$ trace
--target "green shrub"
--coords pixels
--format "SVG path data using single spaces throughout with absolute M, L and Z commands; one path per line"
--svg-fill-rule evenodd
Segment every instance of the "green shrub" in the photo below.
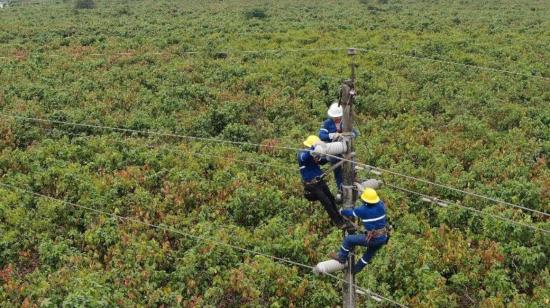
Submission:
M 75 3 L 75 9 L 94 9 L 96 6 L 94 0 L 77 0 Z
M 264 19 L 268 17 L 268 16 L 265 9 L 257 8 L 245 12 L 245 17 L 248 19 L 256 18 L 259 19 Z

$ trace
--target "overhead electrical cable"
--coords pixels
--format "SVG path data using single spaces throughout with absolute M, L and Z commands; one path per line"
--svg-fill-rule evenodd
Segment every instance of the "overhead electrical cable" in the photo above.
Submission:
M 241 54 L 283 53 L 308 53 L 329 52 L 346 51 L 350 48 L 340 47 L 329 47 L 325 48 L 306 48 L 284 49 L 270 49 L 266 48 L 260 49 L 241 50 L 231 49 L 221 49 L 217 50 L 209 49 L 183 50 L 178 50 L 173 52 L 161 51 L 154 51 L 138 53 L 132 51 L 105 53 L 94 53 L 64 54 L 50 53 L 45 55 L 49 57 L 70 57 L 91 56 L 95 57 L 110 56 L 135 56 L 162 55 L 173 56 L 207 54 L 218 55 Z M 463 67 L 477 70 L 495 72 L 510 75 L 533 78 L 550 81 L 550 77 L 524 73 L 505 69 L 494 68 L 480 65 L 463 63 L 455 61 L 399 53 L 388 50 L 379 50 L 371 48 L 362 48 L 352 48 L 356 50 L 368 53 L 374 53 L 396 57 L 406 58 L 421 61 L 431 62 Z M 17 59 L 17 56 L 8 56 L 2 55 L 0 59 Z
M 463 63 L 458 62 L 449 60 L 437 59 L 429 57 L 411 55 L 393 52 L 391 51 L 361 48 L 357 48 L 357 50 L 387 55 L 394 57 L 398 57 L 412 59 L 422 61 L 432 62 L 450 65 L 463 67 L 471 69 L 486 71 L 496 72 L 511 75 L 542 79 L 543 80 L 550 80 L 550 77 L 543 76 L 530 74 L 519 72 L 503 69 L 493 68 L 479 65 Z
M 90 128 L 148 135 L 160 136 L 219 143 L 224 144 L 230 144 L 242 146 L 251 146 L 265 148 L 280 149 L 294 151 L 301 151 L 305 149 L 289 146 L 266 144 L 260 144 L 242 141 L 236 141 L 213 138 L 191 136 L 171 133 L 166 133 L 157 131 L 140 130 L 100 125 L 87 124 L 38 118 L 12 115 L 10 114 L 0 113 L 0 116 L 12 118 L 26 121 L 65 125 Z M 333 155 L 326 154 L 326 156 L 336 159 L 344 161 L 352 162 L 356 165 L 361 166 L 369 170 L 376 170 L 380 172 L 385 173 L 445 189 L 474 197 L 520 209 L 545 216 L 550 218 L 550 214 L 523 206 L 476 193 L 467 191 L 431 181 L 393 171 L 363 163 Z
M 548 234 L 550 234 L 550 230 L 544 229 L 528 224 L 510 219 L 503 216 L 490 213 L 486 212 L 470 207 L 465 206 L 455 202 L 444 200 L 434 197 L 412 190 L 404 188 L 399 186 L 384 182 L 384 186 L 385 185 L 396 190 L 398 190 L 421 197 L 423 201 L 439 205 L 440 207 L 455 206 L 475 213 L 480 216 L 488 216 L 499 220 L 504 221 L 510 224 L 517 225 L 528 228 Z
M 545 233 L 550 233 L 550 231 L 531 225 L 513 220 L 500 215 L 491 214 L 474 208 L 462 205 L 455 201 L 448 201 L 412 190 L 404 188 L 391 184 L 384 180 L 383 183 L 387 186 L 396 190 L 402 191 L 422 197 L 424 201 L 440 205 L 440 206 L 445 207 L 449 205 L 455 205 L 466 210 L 472 211 L 478 215 L 491 217 L 495 219 L 519 226 L 525 227 Z M 279 165 L 251 160 L 238 159 L 234 157 L 228 157 L 217 154 L 212 154 L 201 152 L 193 151 L 189 154 L 178 149 L 175 149 L 185 155 L 192 155 L 200 158 L 221 159 L 252 165 L 259 165 L 271 168 L 284 169 L 290 171 L 297 171 L 296 168 L 286 165 Z M 379 176 L 383 174 L 372 170 L 366 170 Z M 71 135 L 80 136 L 76 134 L 70 133 L 67 130 L 59 129 L 64 132 Z M 52 130 L 50 127 L 48 130 Z
M 314 270 L 314 267 L 306 264 L 275 256 L 223 242 L 218 241 L 207 237 L 199 236 L 170 227 L 163 224 L 156 224 L 150 223 L 134 218 L 104 211 L 64 200 L 58 199 L 50 196 L 25 189 L 6 183 L 0 182 L 0 186 L 11 190 L 21 192 L 38 197 L 47 199 L 75 207 L 101 214 L 124 221 L 127 221 L 143 225 L 148 227 L 165 231 L 180 235 L 204 242 L 209 242 L 216 245 L 224 246 L 243 252 L 245 252 L 264 257 L 280 262 L 289 264 L 310 270 Z M 386 297 L 356 285 L 353 286 L 362 291 L 373 299 L 378 300 L 382 299 L 400 307 L 406 307 L 406 306 Z M 345 282 L 345 280 L 332 274 L 325 274 L 341 282 Z

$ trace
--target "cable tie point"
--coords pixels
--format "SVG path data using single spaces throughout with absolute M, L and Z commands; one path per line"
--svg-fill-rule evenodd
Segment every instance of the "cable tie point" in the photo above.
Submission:
M 371 294 L 371 299 L 372 299 L 378 302 L 382 302 L 384 300 L 376 296 L 372 295 Z
M 369 170 L 370 173 L 380 176 L 383 174 L 379 171 L 371 169 L 372 170 Z

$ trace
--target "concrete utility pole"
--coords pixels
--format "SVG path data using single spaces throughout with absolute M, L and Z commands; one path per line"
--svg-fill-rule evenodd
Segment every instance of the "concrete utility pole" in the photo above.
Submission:
M 344 155 L 344 159 L 350 160 L 343 163 L 343 183 L 342 187 L 343 201 L 344 208 L 353 208 L 356 197 L 353 188 L 355 177 L 355 173 L 354 166 L 352 162 L 354 150 L 352 133 L 353 131 L 353 104 L 355 96 L 355 69 L 354 56 L 356 53 L 356 48 L 350 48 L 347 53 L 351 59 L 350 68 L 351 66 L 351 79 L 344 81 L 342 85 L 339 104 L 343 107 L 342 134 L 347 145 L 347 151 Z M 353 250 L 349 255 L 345 269 L 343 292 L 343 308 L 355 308 L 355 278 L 352 270 L 355 258 L 354 258 Z M 348 232 L 344 231 L 344 237 Z

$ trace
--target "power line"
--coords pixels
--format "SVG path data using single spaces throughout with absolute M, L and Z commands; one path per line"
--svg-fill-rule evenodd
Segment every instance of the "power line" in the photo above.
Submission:
M 108 126 L 88 124 L 79 123 L 45 119 L 29 117 L 18 116 L 0 113 L 0 116 L 29 121 L 53 124 L 60 124 L 74 126 L 116 131 L 128 133 L 135 133 L 139 134 L 160 136 L 177 138 L 193 140 L 204 141 L 226 144 L 231 144 L 243 146 L 257 146 L 267 148 L 271 148 L 291 150 L 293 151 L 302 149 L 287 146 L 271 145 L 265 145 L 248 142 L 227 140 L 212 138 L 201 137 L 159 132 L 157 131 L 149 131 L 123 128 Z
M 386 55 L 389 55 L 395 57 L 399 57 L 413 59 L 422 61 L 426 61 L 464 67 L 474 69 L 495 72 L 511 75 L 521 76 L 525 77 L 538 78 L 544 80 L 550 80 L 550 77 L 547 77 L 529 74 L 508 70 L 494 68 L 483 66 L 471 64 L 467 64 L 454 61 L 436 59 L 428 57 L 415 56 L 411 55 L 397 53 L 389 51 L 384 51 L 372 49 L 358 48 L 358 50 Z
M 428 202 L 434 203 L 445 207 L 452 204 L 470 211 L 476 212 L 478 215 L 491 217 L 509 223 L 526 227 L 547 233 L 547 230 L 536 227 L 509 219 L 505 217 L 484 212 L 471 207 L 461 205 L 456 202 L 447 201 L 418 192 L 397 186 L 384 181 L 385 185 L 391 188 L 420 196 Z M 192 153 L 187 153 L 177 149 L 170 148 L 170 150 L 179 152 L 185 155 L 191 155 L 202 158 L 211 158 L 222 159 L 239 162 L 252 165 L 259 165 L 272 168 L 283 169 L 290 171 L 297 171 L 296 169 L 285 165 L 278 165 L 262 162 L 233 158 L 229 158 L 219 155 L 193 151 Z M 374 173 L 379 176 L 383 175 L 377 171 L 369 170 L 369 172 Z M 64 133 L 70 134 L 67 130 L 61 129 Z M 50 128 L 46 129 L 51 131 L 54 129 Z M 360 191 L 358 189 L 354 188 L 356 191 Z M 72 134 L 78 136 L 77 134 Z
M 91 56 L 95 57 L 110 56 L 145 56 L 154 55 L 158 56 L 165 55 L 172 56 L 185 55 L 183 54 L 190 55 L 207 54 L 218 55 L 241 54 L 282 53 L 308 53 L 331 52 L 344 51 L 349 48 L 335 47 L 330 48 L 308 48 L 286 49 L 267 49 L 245 50 L 226 49 L 214 50 L 208 49 L 182 50 L 173 52 L 159 51 L 154 51 L 138 53 L 129 51 L 123 52 L 101 53 L 91 53 L 69 54 L 49 53 L 51 54 L 39 54 L 39 56 L 56 57 L 70 57 Z M 0 56 L 0 59 L 17 59 L 17 56 Z
M 526 227 L 544 232 L 550 232 L 545 229 L 543 229 L 509 219 L 505 217 L 484 212 L 471 207 L 461 205 L 456 202 L 448 201 L 444 200 L 418 192 L 397 186 L 384 181 L 385 185 L 394 189 L 417 195 L 427 199 L 426 201 L 438 204 L 442 206 L 446 206 L 452 204 L 465 209 L 476 212 L 479 215 L 485 215 L 510 223 Z M 250 160 L 246 160 L 234 158 L 228 158 L 220 155 L 204 153 L 205 152 L 199 152 L 193 151 L 191 155 L 202 158 L 209 158 L 224 159 L 252 165 L 252 164 L 264 166 L 272 168 L 283 169 L 290 171 L 298 171 L 294 168 L 286 165 L 278 165 L 267 163 Z M 178 149 L 175 150 L 185 155 L 189 154 Z M 67 130 L 62 130 L 66 133 L 71 134 Z M 357 191 L 360 190 L 353 188 Z
M 15 190 L 38 197 L 47 199 L 90 211 L 100 214 L 106 215 L 120 220 L 127 221 L 143 225 L 152 228 L 174 233 L 200 241 L 206 241 L 216 245 L 224 246 L 243 252 L 245 252 L 264 257 L 277 261 L 293 265 L 310 270 L 314 270 L 314 267 L 306 264 L 275 256 L 227 243 L 214 240 L 210 238 L 195 235 L 178 230 L 162 224 L 154 224 L 142 221 L 135 218 L 111 213 L 64 200 L 59 199 L 43 194 L 24 189 L 13 185 L 0 182 L 0 186 L 7 188 L 13 191 Z M 356 288 L 364 292 L 375 299 L 382 299 L 400 307 L 406 307 L 404 305 L 362 287 L 355 285 Z M 329 276 L 341 282 L 346 282 L 342 279 L 332 274 L 326 274 Z
M 300 148 L 288 146 L 265 144 L 260 144 L 249 142 L 225 140 L 214 138 L 199 137 L 154 131 L 147 131 L 132 129 L 98 125 L 86 124 L 62 121 L 12 115 L 8 114 L 0 113 L 0 116 L 35 122 L 47 123 L 51 123 L 75 126 L 131 133 L 169 137 L 193 140 L 204 141 L 243 146 L 251 146 L 265 148 L 280 149 L 294 151 L 300 151 L 305 150 Z M 369 171 L 374 170 L 411 180 L 420 182 L 478 198 L 520 209 L 545 216 L 550 218 L 550 214 L 523 206 L 514 204 L 509 202 L 486 196 L 452 187 L 447 185 L 437 183 L 427 180 L 378 167 L 333 155 L 326 154 L 325 156 L 344 161 L 352 162 L 356 165 L 365 167 Z
M 402 191 L 422 197 L 428 199 L 424 201 L 426 201 L 438 204 L 442 206 L 453 205 L 471 211 L 483 216 L 485 215 L 506 222 L 540 231 L 546 233 L 550 233 L 550 230 L 544 229 L 520 222 L 502 216 L 484 212 L 480 210 L 462 205 L 456 202 L 444 200 L 418 192 L 397 186 L 384 181 L 384 185 L 394 189 Z M 294 168 L 269 164 L 260 163 L 251 161 L 241 160 L 236 160 L 243 163 L 252 164 L 257 164 L 264 165 L 270 167 L 290 170 L 294 170 Z M 191 155 L 203 157 L 224 158 L 218 155 L 216 155 L 196 152 Z M 353 188 L 357 191 L 359 190 Z M 232 160 L 231 158 L 228 159 Z
M 550 233 L 550 231 L 531 226 L 523 223 L 517 222 L 501 216 L 483 212 L 472 208 L 463 206 L 449 201 L 445 201 L 417 192 L 394 185 L 390 184 L 386 182 L 385 185 L 392 188 L 423 197 L 424 201 L 432 202 L 445 206 L 452 204 L 467 210 L 473 211 L 477 214 L 483 216 L 487 215 L 497 219 L 503 220 L 512 224 L 518 225 L 541 231 L 545 233 Z M 299 263 L 286 259 L 263 254 L 250 250 L 228 244 L 217 242 L 214 243 L 224 245 L 243 251 L 245 251 L 260 255 L 280 261 L 310 269 L 312 269 L 312 267 L 308 265 Z M 363 288 L 358 287 L 358 289 L 364 292 L 377 301 L 385 300 L 400 306 L 403 306 L 398 303 Z M 216 154 L 197 153 L 191 153 L 195 155 L 202 157 L 225 158 Z M 251 161 L 238 160 L 245 163 L 255 163 L 272 167 L 284 168 L 278 165 L 260 163 Z M 344 282 L 344 280 L 331 274 L 326 274 L 337 280 Z M 62 202 L 66 202 L 61 200 L 39 194 L 38 195 Z M 38 194 L 30 192 L 24 191 L 36 195 Z M 134 221 L 131 218 L 126 220 Z M 146 225 L 153 226 L 153 225 L 146 223 Z M 1 186 L 9 186 L 7 185 L 3 185 L 0 183 Z M 183 235 L 188 236 L 188 233 Z
M 423 201 L 437 204 L 443 207 L 445 207 L 449 205 L 453 205 L 461 208 L 478 214 L 483 216 L 485 215 L 507 222 L 511 224 L 517 225 L 529 228 L 545 233 L 550 234 L 550 230 L 544 229 L 510 219 L 506 218 L 506 217 L 489 213 L 470 207 L 464 206 L 455 202 L 444 200 L 437 198 L 418 192 L 388 183 L 384 181 L 384 185 L 385 185 L 394 189 L 419 196 L 423 198 Z
M 544 212 L 518 205 L 505 201 L 486 196 L 471 192 L 455 188 L 450 186 L 437 183 L 416 177 L 403 174 L 393 171 L 361 163 L 357 163 L 357 164 L 365 167 L 371 169 L 408 179 L 420 182 L 449 190 L 467 195 L 483 199 L 494 202 L 500 204 L 507 205 L 516 208 L 521 209 L 545 216 L 550 217 L 550 214 Z
M 209 54 L 219 55 L 238 54 L 250 54 L 273 53 L 308 53 L 344 51 L 350 49 L 341 47 L 332 47 L 330 48 L 309 48 L 287 49 L 263 49 L 247 50 L 223 49 L 219 50 L 203 49 L 177 51 L 173 52 L 159 51 L 146 52 L 142 53 L 128 52 L 98 53 L 92 53 L 71 55 L 71 54 L 62 55 L 53 53 L 45 55 L 49 57 L 59 57 L 63 56 L 70 57 L 77 57 L 85 55 L 98 57 L 105 56 L 134 56 L 163 55 L 174 56 L 186 54 L 188 55 Z M 355 48 L 356 50 L 387 55 L 394 57 L 399 57 L 431 62 L 440 63 L 449 65 L 460 66 L 472 69 L 495 72 L 511 75 L 542 79 L 543 80 L 550 80 L 550 77 L 535 75 L 502 69 L 493 68 L 485 66 L 471 64 L 467 64 L 454 61 L 446 60 L 396 53 L 391 51 L 370 49 L 366 48 Z M 17 57 L 0 56 L 0 59 L 16 59 Z
M 194 152 L 188 153 L 183 151 L 179 149 L 170 148 L 173 152 L 174 150 L 185 155 L 191 155 L 204 158 L 207 157 L 212 158 L 223 159 L 229 161 L 238 162 L 251 165 L 255 165 L 268 167 L 272 168 L 285 169 L 289 171 L 298 171 L 298 167 L 291 167 L 287 165 L 278 165 L 270 163 L 262 162 L 251 160 L 247 160 L 241 159 L 234 157 L 221 156 L 219 155 L 193 151 Z M 65 135 L 77 137 L 83 137 L 83 134 L 73 133 L 65 129 L 53 128 L 42 128 L 46 131 L 53 133 L 60 131 Z
M 550 230 L 544 229 L 510 219 L 503 216 L 487 213 L 477 209 L 459 204 L 456 202 L 444 200 L 418 192 L 397 186 L 384 181 L 384 185 L 394 189 L 402 191 L 422 197 L 427 199 L 425 201 L 438 204 L 441 206 L 445 207 L 448 205 L 454 205 L 458 207 L 462 208 L 466 210 L 472 211 L 482 216 L 489 216 L 496 219 L 513 224 L 529 228 L 540 231 L 546 233 L 550 233 Z M 272 168 L 276 168 L 289 170 L 295 171 L 295 169 L 290 167 L 270 164 L 261 163 L 252 161 L 240 160 L 235 160 L 247 164 L 257 164 L 267 166 Z M 198 157 L 224 158 L 220 156 L 212 154 L 208 154 L 200 152 L 195 152 L 191 154 Z M 358 189 L 354 188 L 354 190 L 359 191 Z M 229 160 L 233 160 L 231 157 Z

